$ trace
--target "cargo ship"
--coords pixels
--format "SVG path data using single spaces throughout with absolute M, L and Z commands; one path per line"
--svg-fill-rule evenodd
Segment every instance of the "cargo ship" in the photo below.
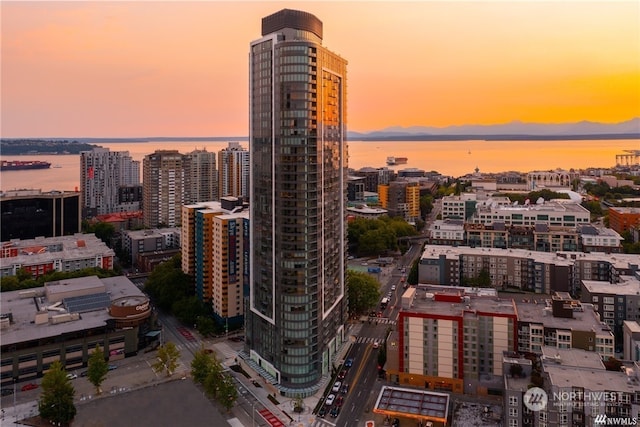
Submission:
M 5 160 L 0 161 L 0 171 L 20 170 L 41 169 L 47 169 L 51 167 L 51 163 L 44 161 L 24 161 L 10 160 L 12 161 Z
M 389 156 L 391 157 L 387 157 L 387 165 L 396 165 L 405 164 L 408 162 L 408 158 L 404 157 L 397 157 Z

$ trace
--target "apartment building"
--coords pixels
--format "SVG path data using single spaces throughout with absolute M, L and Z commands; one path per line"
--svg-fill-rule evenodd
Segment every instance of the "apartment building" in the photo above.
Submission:
M 491 224 L 497 222 L 502 222 L 508 226 L 512 225 L 517 226 L 534 226 L 537 224 L 547 224 L 551 226 L 572 227 L 590 223 L 590 212 L 579 204 L 569 201 L 541 201 L 538 203 L 527 203 L 518 206 L 517 201 L 510 205 L 496 203 L 494 199 L 490 199 L 476 205 L 476 212 L 469 218 L 468 222 L 483 224 Z
M 550 293 L 554 291 L 571 291 L 570 286 L 572 282 L 572 262 L 564 257 L 549 253 L 535 252 L 517 249 L 473 248 L 463 246 L 455 247 L 431 245 L 426 245 L 418 266 L 418 279 L 420 283 L 457 286 L 488 285 L 496 289 L 517 289 L 540 293 Z M 490 282 L 481 284 L 477 283 L 483 274 Z
M 115 252 L 93 234 L 77 233 L 73 235 L 19 240 L 14 240 L 2 243 L 0 255 L 0 277 L 15 276 L 18 270 L 24 269 L 30 273 L 36 278 L 53 271 L 70 272 L 94 267 L 106 269 L 113 269 Z
M 140 257 L 149 254 L 173 250 L 172 256 L 180 250 L 180 237 L 181 233 L 180 228 L 174 227 L 173 228 L 132 230 L 127 230 L 123 231 L 121 237 L 123 250 L 130 256 L 130 261 L 133 266 L 141 266 Z
M 614 336 L 610 327 L 602 321 L 599 314 L 592 304 L 579 302 L 570 297 L 568 293 L 555 292 L 551 297 L 543 303 L 532 302 L 528 299 L 515 299 L 518 318 L 518 352 L 541 354 L 544 346 L 555 348 L 577 348 L 598 353 L 604 359 L 614 356 Z
M 608 209 L 609 219 L 609 224 L 611 228 L 618 233 L 624 233 L 634 227 L 640 226 L 640 208 L 636 207 L 611 207 Z
M 218 174 L 219 188 L 218 199 L 225 197 L 237 197 L 248 202 L 249 192 L 250 154 L 248 150 L 244 149 L 239 142 L 229 142 L 228 147 L 223 149 L 218 152 L 218 160 L 219 170 Z
M 244 317 L 244 299 L 249 293 L 249 212 L 238 197 L 224 197 L 219 201 L 211 201 L 193 205 L 183 205 L 183 219 L 182 236 L 192 240 L 182 246 L 183 271 L 194 276 L 196 295 L 201 301 L 211 304 L 216 322 L 227 327 L 242 325 Z
M 502 355 L 504 351 L 515 351 L 517 344 L 517 314 L 513 301 L 501 299 L 490 295 L 468 295 L 464 289 L 431 287 L 425 290 L 421 288 L 410 303 L 410 308 L 401 310 L 397 322 L 397 329 L 387 341 L 388 358 L 386 367 L 388 379 L 403 385 L 410 385 L 433 390 L 443 390 L 461 393 L 487 393 L 490 386 L 484 385 L 486 378 L 502 378 Z
M 616 337 L 618 347 L 622 349 L 623 325 L 625 320 L 640 320 L 640 280 L 635 276 L 620 276 L 617 282 L 613 283 L 607 281 L 583 280 L 581 286 L 581 301 L 592 303 L 602 319 L 607 324 L 612 328 Z

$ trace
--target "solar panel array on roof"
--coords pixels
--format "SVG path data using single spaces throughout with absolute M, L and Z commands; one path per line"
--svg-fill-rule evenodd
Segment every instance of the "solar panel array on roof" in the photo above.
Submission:
M 67 310 L 72 313 L 76 312 L 79 313 L 93 311 L 108 308 L 111 303 L 110 295 L 106 293 L 98 293 L 96 294 L 64 298 L 63 303 Z
M 589 235 L 598 235 L 598 231 L 594 226 L 588 225 L 583 225 L 580 227 L 580 231 L 582 234 Z
M 448 406 L 448 396 L 438 395 L 422 392 L 414 392 L 402 389 L 385 388 L 382 393 L 377 406 L 378 409 L 436 418 L 446 418 Z

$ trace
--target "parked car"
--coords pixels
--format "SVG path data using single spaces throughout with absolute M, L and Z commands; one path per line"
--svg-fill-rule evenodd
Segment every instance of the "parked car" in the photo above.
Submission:
M 341 386 L 341 382 L 340 381 L 336 381 L 338 382 L 335 382 L 332 388 L 332 392 L 336 392 L 336 393 L 340 391 Z
M 341 407 L 344 401 L 344 396 L 340 395 L 336 398 L 335 402 L 335 406 L 340 407 Z
M 82 371 L 80 375 L 82 377 L 86 377 L 88 375 L 88 371 L 84 370 L 86 371 Z
M 118 366 L 113 364 L 109 364 L 108 367 L 108 371 L 114 370 L 117 369 Z
M 34 383 L 29 383 L 22 386 L 21 391 L 27 391 L 31 390 L 36 389 L 38 388 L 38 384 Z
M 12 395 L 13 393 L 13 389 L 11 388 L 2 388 L 1 391 L 1 395 L 4 396 Z
M 338 379 L 343 380 L 345 377 L 347 373 L 347 370 L 345 369 L 343 369 L 338 376 Z
M 347 368 L 349 368 L 353 366 L 353 360 L 354 359 L 350 358 L 346 360 L 344 366 Z
M 331 394 L 327 396 L 325 403 L 325 405 L 330 406 L 334 403 L 335 399 L 336 396 L 333 394 Z
M 326 406 L 322 406 L 319 411 L 318 413 L 318 417 L 323 418 L 324 418 L 327 412 L 327 408 Z
M 331 417 L 336 418 L 338 417 L 340 411 L 340 407 L 336 406 L 332 408 L 330 412 Z
M 72 380 L 77 378 L 78 377 L 77 374 L 73 373 L 68 373 L 67 375 L 67 379 Z
M 349 387 L 346 383 L 342 385 L 341 392 L 343 394 L 347 394 L 348 392 Z

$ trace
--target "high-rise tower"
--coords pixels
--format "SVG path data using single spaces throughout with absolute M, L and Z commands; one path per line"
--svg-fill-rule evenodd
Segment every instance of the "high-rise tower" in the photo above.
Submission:
M 139 202 L 122 200 L 119 195 L 124 187 L 140 187 L 140 161 L 133 161 L 128 151 L 111 151 L 107 148 L 97 147 L 90 151 L 84 151 L 80 153 L 80 189 L 82 214 L 83 218 L 93 217 L 99 215 L 117 212 L 140 210 Z
M 219 198 L 230 196 L 241 198 L 245 201 L 248 201 L 249 191 L 249 152 L 243 148 L 238 142 L 229 142 L 228 147 L 218 152 L 219 178 Z
M 181 224 L 181 207 L 184 202 L 184 180 L 183 157 L 177 150 L 158 150 L 153 153 L 145 156 L 143 160 L 143 206 L 144 226 L 150 228 L 162 226 L 174 227 Z
M 218 180 L 216 166 L 216 153 L 204 150 L 195 150 L 183 156 L 183 162 L 185 185 L 184 204 L 190 204 L 214 200 L 218 198 Z
M 345 324 L 347 320 L 346 276 L 346 197 L 347 179 L 346 118 L 346 60 L 322 46 L 322 22 L 313 15 L 302 11 L 285 9 L 262 19 L 262 37 L 250 44 L 250 134 L 251 284 L 247 315 L 246 356 L 250 364 L 288 396 L 307 396 L 315 393 L 331 373 L 332 363 L 345 340 Z

